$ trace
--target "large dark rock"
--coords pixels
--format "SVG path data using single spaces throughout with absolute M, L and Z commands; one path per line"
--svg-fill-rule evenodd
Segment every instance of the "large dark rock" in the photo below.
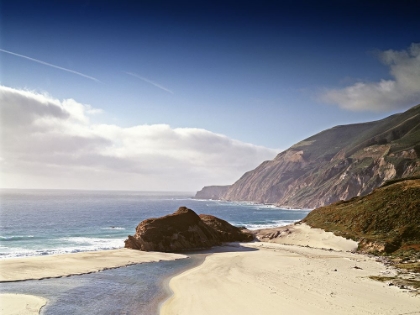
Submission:
M 201 214 L 199 216 L 202 221 L 208 226 L 215 230 L 219 234 L 219 238 L 220 238 L 222 242 L 234 242 L 238 241 L 245 242 L 252 241 L 254 237 L 250 232 L 246 232 L 246 230 L 241 229 L 232 225 L 226 221 L 211 215 Z
M 185 207 L 180 207 L 175 213 L 159 218 L 155 218 L 144 220 L 138 225 L 134 236 L 129 236 L 125 243 L 126 248 L 136 249 L 146 251 L 177 252 L 196 249 L 209 248 L 216 245 L 220 245 L 224 242 L 245 241 L 251 241 L 254 237 L 249 233 L 231 225 L 227 222 L 211 215 L 202 215 L 198 216 L 194 211 Z

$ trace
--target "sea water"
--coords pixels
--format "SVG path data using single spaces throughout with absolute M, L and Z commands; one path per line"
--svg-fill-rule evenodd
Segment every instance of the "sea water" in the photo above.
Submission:
M 109 249 L 122 248 L 127 235 L 135 233 L 135 228 L 139 222 L 147 218 L 171 214 L 181 206 L 189 207 L 199 214 L 212 214 L 237 226 L 242 226 L 252 229 L 286 225 L 302 219 L 310 210 L 286 210 L 267 205 L 256 204 L 192 199 L 193 193 L 168 193 L 96 191 L 32 190 L 0 190 L 0 255 L 2 259 Z M 192 258 L 174 261 L 141 264 L 90 274 L 53 279 L 37 280 L 0 284 L 0 292 L 31 294 L 46 297 L 49 301 L 41 314 L 143 314 L 148 315 L 157 313 L 157 304 L 166 296 L 162 286 L 162 280 L 197 263 L 201 254 L 191 254 Z
M 0 193 L 0 258 L 6 258 L 80 252 L 85 251 L 113 249 L 124 247 L 124 238 L 135 233 L 136 226 L 144 219 L 166 215 L 174 212 L 182 205 L 194 210 L 198 214 L 210 214 L 223 219 L 236 226 L 243 226 L 250 229 L 265 228 L 286 225 L 301 219 L 306 216 L 309 210 L 287 210 L 268 205 L 245 203 L 192 199 L 193 193 L 167 193 L 103 191 L 27 190 L 8 190 L 2 189 Z

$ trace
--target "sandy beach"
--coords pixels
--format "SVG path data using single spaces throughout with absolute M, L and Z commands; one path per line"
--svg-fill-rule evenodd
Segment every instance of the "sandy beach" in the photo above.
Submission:
M 145 252 L 127 249 L 117 249 L 104 251 L 84 252 L 70 254 L 17 258 L 0 260 L 0 282 L 34 280 L 83 274 L 101 271 L 107 269 L 116 268 L 135 264 L 171 260 L 187 258 L 186 255 L 168 253 L 152 252 Z
M 173 278 L 169 284 L 174 293 L 161 307 L 161 315 L 175 315 L 254 314 L 379 314 L 420 314 L 420 297 L 399 288 L 370 279 L 369 276 L 392 276 L 396 271 L 378 262 L 372 257 L 348 252 L 354 249 L 354 243 L 316 229 L 311 229 L 307 226 L 289 226 L 280 230 L 289 229 L 288 237 L 277 237 L 272 244 L 267 242 L 242 244 L 230 247 L 226 252 L 215 252 L 206 257 L 204 263 Z M 305 231 L 316 238 L 306 237 Z M 283 238 L 285 243 L 293 245 L 280 244 Z M 334 248 L 334 250 L 325 250 L 325 248 Z
M 43 306 L 47 303 L 46 299 L 39 297 L 30 295 L 18 294 L 0 294 L 0 313 L 10 315 L 33 315 L 38 314 Z
M 356 251 L 358 244 L 357 242 L 334 235 L 332 232 L 326 232 L 322 229 L 312 228 L 308 225 L 304 223 L 297 224 L 282 227 L 267 229 L 262 229 L 255 232 L 258 240 L 262 242 L 269 242 L 281 244 L 304 246 L 308 246 L 313 248 L 328 249 L 332 249 L 338 251 Z
M 376 261 L 374 257 L 354 253 L 357 243 L 302 224 L 266 230 L 257 231 L 257 237 L 271 242 L 233 243 L 204 252 L 208 254 L 203 263 L 176 276 L 168 282 L 173 294 L 160 308 L 160 315 L 253 314 L 382 314 L 420 314 L 420 296 L 416 296 L 406 290 L 370 279 L 369 276 L 391 276 L 395 274 L 395 270 Z M 18 281 L 28 279 L 41 279 L 87 273 L 138 263 L 185 258 L 185 255 L 149 252 L 121 249 L 116 250 L 4 260 L 0 261 L 1 275 L 2 281 Z M 29 295 L 1 294 L 1 314 L 37 314 L 47 300 Z

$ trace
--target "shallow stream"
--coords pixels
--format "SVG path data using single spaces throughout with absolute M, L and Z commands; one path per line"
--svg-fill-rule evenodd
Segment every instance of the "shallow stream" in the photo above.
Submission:
M 43 297 L 49 300 L 48 304 L 41 311 L 41 315 L 67 315 L 71 314 L 78 315 L 95 314 L 108 315 L 146 315 L 157 314 L 159 305 L 170 294 L 164 286 L 164 281 L 175 274 L 199 264 L 203 258 L 203 254 L 191 255 L 191 258 L 174 261 L 169 261 L 139 264 L 95 273 L 59 278 L 2 283 L 0 285 L 0 293 L 17 293 L 34 295 Z

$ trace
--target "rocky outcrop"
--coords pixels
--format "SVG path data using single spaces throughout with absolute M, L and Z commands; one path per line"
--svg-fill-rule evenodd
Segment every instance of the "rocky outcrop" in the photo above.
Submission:
M 231 225 L 226 221 L 210 215 L 202 215 L 198 216 L 194 211 L 185 207 L 180 207 L 175 213 L 159 218 L 148 219 L 143 221 L 138 225 L 134 236 L 129 236 L 125 243 L 126 248 L 136 249 L 146 251 L 177 252 L 196 249 L 209 248 L 213 246 L 220 245 L 224 242 L 247 241 L 251 241 L 254 237 L 249 233 Z
M 223 242 L 238 242 L 236 241 L 244 242 L 253 241 L 253 235 L 249 232 L 248 232 L 243 229 L 233 226 L 226 221 L 211 215 L 201 214 L 199 216 L 203 223 L 210 227 L 215 231 L 216 231 L 222 243 Z
M 245 201 L 274 204 L 281 206 L 296 208 L 314 208 L 326 205 L 341 200 L 347 200 L 355 196 L 363 196 L 371 192 L 388 180 L 420 175 L 420 104 L 404 113 L 391 116 L 381 120 L 367 123 L 339 126 L 321 132 L 296 144 L 290 148 L 282 152 L 273 160 L 264 162 L 255 169 L 246 173 L 216 199 L 236 201 Z
M 197 199 L 204 199 L 219 200 L 225 195 L 228 190 L 230 186 L 230 185 L 226 186 L 207 186 L 203 187 L 203 189 L 197 192 L 194 198 Z

